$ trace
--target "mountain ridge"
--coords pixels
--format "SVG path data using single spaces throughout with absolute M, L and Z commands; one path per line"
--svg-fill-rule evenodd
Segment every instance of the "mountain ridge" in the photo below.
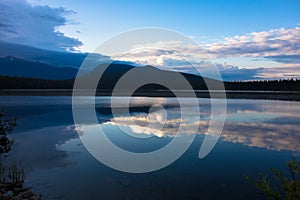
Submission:
M 89 54 L 89 53 L 58 51 L 48 50 L 34 47 L 20 44 L 8 43 L 0 40 L 0 57 L 4 57 L 8 56 L 15 57 L 17 58 L 35 62 L 36 61 L 47 64 L 57 67 L 69 67 L 78 68 L 80 67 L 82 63 Z M 106 57 L 99 54 L 92 54 L 96 57 L 95 58 L 99 57 L 97 58 Z
M 57 67 L 47 64 L 36 61 L 30 61 L 10 56 L 6 56 L 8 57 L 0 58 L 0 75 L 9 76 L 23 77 L 32 78 L 51 79 L 52 80 L 61 80 L 73 78 L 75 77 L 77 73 L 77 69 L 69 67 Z

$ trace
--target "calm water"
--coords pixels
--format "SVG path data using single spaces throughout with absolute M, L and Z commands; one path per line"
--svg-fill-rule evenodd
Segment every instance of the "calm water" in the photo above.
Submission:
M 185 134 L 180 137 L 187 137 L 192 134 L 196 134 L 196 138 L 190 147 L 181 158 L 169 166 L 154 172 L 142 174 L 130 174 L 117 171 L 102 164 L 90 155 L 82 144 L 76 131 L 73 120 L 71 106 L 71 97 L 23 97 L 1 96 L 0 101 L 0 109 L 10 116 L 17 117 L 18 125 L 11 136 L 15 141 L 8 160 L 21 162 L 26 171 L 26 184 L 33 187 L 34 191 L 42 194 L 44 199 L 188 199 L 259 199 L 256 190 L 244 179 L 245 175 L 256 177 L 261 172 L 268 174 L 270 168 L 285 169 L 285 163 L 294 156 L 299 158 L 300 146 L 300 103 L 296 102 L 261 100 L 228 100 L 227 116 L 223 133 L 217 144 L 211 153 L 203 159 L 198 159 L 198 153 L 207 128 L 210 110 L 209 99 L 198 99 L 201 113 L 200 114 L 201 121 L 196 121 L 192 116 L 185 119 L 190 124 L 199 122 L 200 127 L 197 133 L 189 132 L 188 125 Z M 123 116 L 122 111 L 113 119 L 108 107 L 110 99 L 106 97 L 96 97 L 96 103 L 98 120 L 102 127 L 109 132 L 108 136 L 114 143 L 123 148 L 135 152 L 146 152 L 160 148 L 167 144 L 173 137 L 178 127 L 180 112 L 176 99 L 170 98 L 132 98 L 131 116 Z M 145 109 L 152 104 L 159 105 L 166 108 L 166 112 L 161 112 L 160 107 L 151 111 L 152 119 L 160 121 L 167 116 L 167 126 L 160 130 L 156 126 L 148 127 L 142 126 L 148 123 Z M 128 136 L 121 131 L 119 127 L 123 127 L 135 137 Z M 129 123 L 129 118 L 138 124 Z M 187 107 L 190 99 L 185 99 Z M 82 103 L 87 99 L 82 98 Z M 122 98 L 118 98 L 121 103 Z

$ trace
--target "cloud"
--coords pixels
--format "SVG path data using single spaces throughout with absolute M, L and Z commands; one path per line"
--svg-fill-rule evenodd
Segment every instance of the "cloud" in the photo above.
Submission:
M 293 78 L 298 79 L 300 76 L 300 64 L 286 64 L 281 67 L 267 68 L 263 70 L 259 73 L 258 77 L 264 79 L 274 79 L 289 78 Z
M 239 68 L 238 66 L 228 65 L 217 64 L 218 68 L 219 69 L 223 79 L 225 81 L 235 80 L 236 81 L 247 80 L 251 80 L 258 79 L 262 78 L 262 73 L 266 71 L 265 70 L 264 68 L 255 68 L 251 69 L 243 68 Z
M 295 54 L 297 55 L 284 55 L 270 56 L 266 56 L 267 59 L 273 60 L 277 62 L 284 63 L 300 63 L 300 54 Z
M 162 41 L 150 44 L 145 44 L 138 46 L 134 46 L 131 51 L 121 55 L 113 55 L 112 58 L 122 60 L 139 63 L 145 65 L 152 65 L 164 70 L 168 70 L 177 71 L 194 74 L 199 74 L 197 70 L 201 71 L 203 76 L 214 78 L 218 78 L 212 69 L 216 66 L 222 75 L 223 80 L 243 80 L 266 79 L 300 78 L 299 65 L 300 67 L 300 27 L 295 27 L 287 29 L 283 28 L 277 29 L 272 29 L 268 31 L 254 32 L 245 35 L 228 37 L 218 42 L 201 45 L 188 44 L 178 41 Z M 261 60 L 265 58 L 263 65 L 254 67 L 250 65 L 242 67 L 234 65 L 218 63 L 214 63 L 212 59 L 227 58 L 239 58 L 242 62 L 243 57 L 248 58 L 257 58 Z M 274 60 L 276 65 L 274 66 Z
M 6 42 L 15 43 L 38 47 L 40 48 L 54 50 L 73 50 L 78 46 L 83 44 L 77 39 L 69 37 L 65 35 L 61 32 L 57 30 L 59 26 L 64 26 L 68 21 L 66 16 L 75 12 L 68 10 L 62 7 L 56 8 L 45 6 L 33 6 L 29 4 L 26 0 L 0 0 L 0 39 Z
M 112 59 L 123 60 L 129 62 L 134 62 L 143 65 L 151 65 L 163 70 L 182 72 L 186 73 L 202 75 L 208 77 L 218 79 L 213 68 L 217 68 L 220 72 L 223 80 L 227 81 L 230 80 L 248 80 L 259 79 L 262 77 L 261 73 L 266 71 L 262 68 L 256 68 L 252 69 L 242 68 L 232 65 L 217 63 L 213 63 L 213 60 L 208 59 L 208 55 L 204 53 L 203 49 L 197 45 L 192 45 L 187 48 L 183 48 L 178 42 L 178 46 L 174 46 L 175 42 L 171 42 L 171 46 L 170 43 L 166 43 L 163 45 L 159 42 L 159 49 L 157 44 L 153 44 L 156 48 L 139 48 L 131 51 L 121 55 L 115 55 Z
M 119 55 L 114 55 L 111 57 L 115 60 L 121 60 L 126 61 L 133 62 L 145 65 L 151 65 L 159 67 L 171 67 L 176 66 L 183 65 L 187 64 L 187 60 L 186 62 L 183 57 L 180 57 L 180 55 L 176 55 L 176 53 L 174 50 L 170 49 L 169 50 L 167 46 L 163 47 L 160 47 L 164 49 L 152 48 L 147 48 L 149 47 L 143 48 L 139 48 L 135 50 Z
M 237 66 L 229 65 L 225 65 L 225 69 L 223 64 L 217 64 L 218 68 L 219 69 L 221 74 L 224 81 L 230 81 L 234 80 L 235 81 L 256 80 L 264 80 L 269 79 L 267 80 L 286 79 L 299 79 L 300 75 L 300 64 L 285 64 L 280 67 L 270 67 L 266 68 L 262 67 L 258 68 L 241 68 Z
M 263 57 L 279 62 L 288 63 L 295 62 L 299 62 L 300 54 L 300 27 L 285 29 L 286 28 L 272 29 L 268 31 L 254 32 L 244 35 L 238 36 L 228 37 L 221 41 L 214 43 L 206 44 L 204 47 L 209 53 L 215 57 L 237 57 L 241 56 L 246 57 Z
M 142 46 L 136 46 L 132 49 L 150 48 L 146 51 L 143 51 L 144 56 L 150 56 L 150 52 L 154 56 L 161 55 L 161 53 L 168 53 L 169 56 L 179 52 L 182 56 L 194 59 L 220 58 L 239 57 L 264 57 L 268 59 L 283 63 L 299 63 L 300 59 L 300 27 L 293 27 L 295 28 L 284 29 L 286 28 L 272 29 L 267 31 L 255 32 L 247 34 L 224 38 L 224 39 L 214 43 L 208 43 L 200 46 L 191 44 L 187 45 L 179 41 L 163 41 L 151 44 L 145 44 Z M 131 56 L 133 56 L 134 52 L 130 52 Z

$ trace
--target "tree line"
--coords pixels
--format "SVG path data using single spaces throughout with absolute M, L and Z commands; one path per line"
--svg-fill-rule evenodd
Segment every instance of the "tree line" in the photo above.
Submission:
M 62 80 L 52 80 L 31 78 L 19 77 L 4 76 L 0 76 L 0 89 L 73 89 L 74 79 Z M 250 90 L 257 91 L 300 91 L 300 79 L 283 79 L 279 80 L 264 80 L 246 81 L 242 81 L 224 82 L 226 90 L 247 90 L 252 91 Z M 199 81 L 198 81 L 194 78 L 190 80 L 188 79 L 194 89 L 202 90 L 207 90 L 206 84 L 203 84 L 203 78 L 199 76 Z M 104 88 L 102 87 L 101 89 L 113 89 L 116 80 L 110 80 L 109 78 L 105 80 L 106 83 Z M 148 85 L 147 90 L 151 89 L 155 90 L 164 88 L 163 86 L 159 87 L 156 85 L 150 86 Z

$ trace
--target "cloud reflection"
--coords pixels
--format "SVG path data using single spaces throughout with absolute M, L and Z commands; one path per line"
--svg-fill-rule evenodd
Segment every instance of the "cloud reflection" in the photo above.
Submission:
M 300 124 L 299 126 L 300 118 L 297 114 L 299 111 L 299 105 L 295 102 L 274 102 L 271 107 L 269 103 L 257 103 L 250 106 L 231 104 L 227 118 L 221 138 L 224 142 L 239 143 L 251 147 L 255 147 L 278 151 L 285 150 L 300 152 Z M 180 110 L 172 108 L 167 110 L 168 117 L 165 121 L 163 120 L 164 116 L 160 116 L 161 112 L 156 112 L 152 115 L 156 116 L 151 118 L 145 113 L 131 113 L 131 116 L 118 116 L 102 124 L 109 125 L 127 127 L 135 134 L 142 134 L 160 137 L 175 137 L 180 123 L 184 128 L 183 134 L 196 134 L 203 135 L 207 134 L 207 130 L 209 123 L 208 118 L 201 118 L 200 120 L 193 118 L 193 109 L 190 109 L 191 113 L 188 118 L 182 119 L 180 117 Z M 191 132 L 189 127 L 194 126 L 195 124 L 199 126 L 198 133 Z M 209 110 L 202 110 L 201 116 L 209 116 Z M 281 103 L 287 104 L 283 107 L 290 112 L 283 112 Z
M 252 147 L 266 148 L 265 149 L 278 151 L 285 150 L 294 151 L 300 153 L 300 132 L 299 134 L 300 126 L 297 124 L 294 125 L 290 124 L 281 124 L 254 122 L 256 123 L 232 123 L 228 122 L 225 126 L 222 136 L 223 141 L 235 143 L 240 143 Z

